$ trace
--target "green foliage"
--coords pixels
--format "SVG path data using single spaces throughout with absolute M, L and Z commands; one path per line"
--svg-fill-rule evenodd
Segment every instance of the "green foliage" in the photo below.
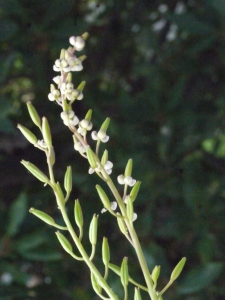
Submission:
M 164 299 L 202 300 L 224 298 L 224 273 L 221 266 L 225 259 L 224 175 L 225 171 L 224 150 L 225 82 L 224 35 L 224 1 L 195 1 L 194 5 L 184 3 L 186 11 L 179 15 L 173 13 L 178 1 L 168 2 L 169 10 L 164 14 L 158 11 L 158 1 L 117 1 L 99 4 L 101 8 L 91 8 L 91 1 L 81 2 L 63 1 L 53 7 L 47 1 L 1 0 L 0 5 L 1 30 L 0 79 L 0 100 L 1 104 L 0 122 L 1 196 L 0 217 L 5 221 L 1 228 L 1 260 L 0 269 L 1 279 L 0 294 L 3 299 L 26 299 L 33 292 L 38 299 L 94 299 L 91 289 L 87 288 L 89 276 L 81 266 L 74 265 L 52 237 L 53 231 L 47 233 L 46 227 L 21 211 L 11 223 L 12 237 L 6 236 L 9 221 L 13 219 L 11 210 L 21 195 L 27 195 L 27 207 L 33 206 L 52 215 L 57 223 L 64 225 L 53 205 L 53 197 L 41 183 L 31 179 L 30 175 L 22 169 L 19 162 L 24 156 L 45 171 L 45 162 L 39 154 L 30 151 L 30 147 L 15 129 L 19 119 L 36 134 L 23 103 L 30 100 L 42 115 L 48 115 L 53 134 L 58 164 L 54 167 L 58 177 L 63 181 L 65 168 L 73 161 L 73 172 L 74 199 L 79 198 L 83 210 L 91 216 L 101 210 L 96 194 L 92 195 L 96 181 L 83 174 L 84 164 L 71 147 L 71 138 L 65 134 L 63 125 L 58 122 L 59 109 L 47 101 L 47 96 L 52 75 L 52 63 L 67 40 L 68 36 L 87 30 L 90 34 L 85 72 L 82 76 L 86 82 L 85 99 L 87 107 L 79 108 L 79 113 L 84 115 L 89 107 L 94 109 L 95 128 L 99 128 L 106 115 L 111 117 L 109 132 L 113 138 L 110 142 L 110 160 L 114 161 L 117 173 L 122 172 L 126 160 L 132 157 L 134 162 L 133 173 L 142 182 L 140 191 L 135 203 L 138 207 L 137 229 L 140 233 L 149 266 L 161 265 L 161 275 L 168 282 L 172 268 L 183 254 L 189 260 L 183 276 Z M 104 214 L 99 221 L 102 236 L 113 236 L 109 239 L 112 261 L 118 265 L 124 256 L 129 256 L 129 274 L 140 282 L 139 270 L 132 262 L 132 254 L 127 245 L 122 243 L 122 236 L 113 225 L 105 226 L 111 218 Z M 157 32 L 152 30 L 152 25 L 163 18 L 167 25 Z M 177 26 L 175 40 L 167 40 L 170 27 L 174 22 Z M 28 289 L 27 282 L 34 275 L 41 280 L 36 286 Z M 7 272 L 13 276 L 13 280 L 8 286 L 2 279 Z M 80 279 L 80 273 L 87 275 L 87 281 Z M 207 285 L 196 279 L 205 278 Z M 71 200 L 71 213 L 72 217 L 74 204 Z M 119 282 L 114 282 L 115 288 L 119 287 Z M 164 285 L 159 279 L 158 286 Z M 117 243 L 124 245 L 116 248 Z M 88 236 L 83 240 L 88 243 Z

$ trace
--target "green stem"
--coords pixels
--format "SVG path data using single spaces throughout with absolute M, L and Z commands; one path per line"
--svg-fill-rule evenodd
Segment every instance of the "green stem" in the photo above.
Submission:
M 133 226 L 129 221 L 127 217 L 125 205 L 114 184 L 109 176 L 108 175 L 107 183 L 109 187 L 117 201 L 120 207 L 123 216 L 133 243 L 134 248 L 136 252 L 141 268 L 143 273 L 151 300 L 158 300 L 158 297 L 153 287 L 153 283 L 143 252 L 137 235 L 135 230 Z

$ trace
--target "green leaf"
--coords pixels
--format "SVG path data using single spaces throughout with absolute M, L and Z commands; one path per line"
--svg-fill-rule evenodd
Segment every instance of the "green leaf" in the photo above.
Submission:
M 21 193 L 18 197 L 12 204 L 9 211 L 9 219 L 7 229 L 7 233 L 10 237 L 16 235 L 19 229 L 20 224 L 21 225 L 27 214 L 28 208 L 27 201 L 27 197 L 25 193 Z
M 178 288 L 178 293 L 183 294 L 191 294 L 199 291 L 205 288 L 218 278 L 221 273 L 224 266 L 224 264 L 222 263 L 217 262 L 213 262 L 205 265 L 192 270 L 192 271 L 187 274 L 186 277 Z

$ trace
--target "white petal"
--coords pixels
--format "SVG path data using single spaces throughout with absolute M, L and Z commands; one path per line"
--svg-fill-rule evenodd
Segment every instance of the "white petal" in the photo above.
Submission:
M 93 140 L 98 140 L 97 133 L 96 131 L 93 131 L 91 134 Z
M 133 223 L 137 218 L 137 214 L 135 212 L 133 215 L 133 221 L 132 219 Z
M 126 176 L 124 179 L 125 184 L 130 185 L 130 184 L 132 181 L 132 177 L 130 176 Z
M 96 171 L 92 168 L 89 168 L 88 173 L 90 174 L 92 174 Z
M 131 185 L 131 187 L 135 185 L 136 181 L 137 180 L 133 179 L 132 180 L 129 185 L 130 187 Z
M 99 139 L 101 140 L 105 138 L 106 134 L 106 132 L 105 131 L 100 129 L 97 134 L 98 139 Z
M 108 169 L 110 170 L 106 170 L 106 171 L 109 176 L 112 172 L 112 169 Z
M 101 141 L 104 143 L 105 143 L 109 140 L 109 136 L 106 135 Z
M 101 213 L 103 213 L 107 211 L 104 207 L 101 211 Z
M 79 120 L 77 116 L 73 116 L 75 117 L 71 120 L 70 119 L 70 124 L 74 126 L 78 125 L 79 121 Z
M 111 208 L 112 210 L 116 210 L 117 206 L 117 202 L 113 201 L 115 202 L 111 202 Z
M 119 183 L 119 184 L 123 185 L 124 183 L 124 176 L 123 175 L 119 175 L 117 178 L 117 179 Z
M 59 67 L 58 69 L 58 67 L 54 65 L 53 68 L 54 71 L 59 72 L 61 71 Z
M 55 99 L 54 95 L 51 93 L 48 94 L 48 98 L 50 101 L 54 101 Z

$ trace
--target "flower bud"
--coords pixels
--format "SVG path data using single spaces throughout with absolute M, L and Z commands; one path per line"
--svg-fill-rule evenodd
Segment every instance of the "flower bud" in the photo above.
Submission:
M 76 201 L 75 199 L 74 213 L 75 221 L 78 227 L 81 229 L 83 228 L 83 215 L 81 207 L 78 198 Z
M 66 53 L 65 49 L 62 49 L 60 55 L 60 59 L 64 59 L 65 57 L 65 53 Z
M 47 183 L 49 184 L 50 182 L 47 176 L 39 169 L 34 165 L 31 163 L 27 161 L 22 160 L 21 163 L 27 168 L 30 173 L 31 173 L 38 179 L 42 182 Z
M 127 228 L 125 224 L 124 219 L 120 217 L 117 218 L 118 225 L 122 233 L 125 235 L 127 234 Z M 116 214 L 119 216 L 121 216 L 121 214 L 119 213 Z
M 160 274 L 160 266 L 155 266 L 152 272 L 151 276 L 154 283 L 155 285 L 157 282 L 158 278 Z
M 132 171 L 133 161 L 132 159 L 129 159 L 125 169 L 124 177 L 125 175 L 125 177 L 130 176 L 132 175 Z
M 128 259 L 129 258 L 125 257 L 124 258 L 121 265 L 121 282 L 124 287 L 126 287 L 128 284 L 129 280 L 128 265 Z
M 52 145 L 52 141 L 50 129 L 47 118 L 45 117 L 43 117 L 42 120 L 42 132 L 44 140 L 47 146 L 51 146 Z
M 86 120 L 91 121 L 92 114 L 92 110 L 90 109 L 89 109 L 85 117 Z
M 65 200 L 62 190 L 58 181 L 56 185 L 55 184 L 55 189 L 57 200 L 58 206 L 63 205 L 65 204 L 64 200 Z
M 67 193 L 70 193 L 72 189 L 72 170 L 71 166 L 68 166 L 64 177 L 64 187 Z
M 86 32 L 81 35 L 85 41 L 88 37 L 90 35 L 88 34 L 90 33 Z
M 45 213 L 39 210 L 33 209 L 35 208 L 30 208 L 29 212 L 33 214 L 38 217 L 38 218 L 42 220 L 46 223 L 50 225 L 54 225 L 55 223 L 54 219 L 52 217 Z
M 103 237 L 102 250 L 102 258 L 104 265 L 108 266 L 107 265 L 109 264 L 110 258 L 110 251 L 109 247 L 108 240 L 107 238 Z
M 98 221 L 98 217 L 95 213 L 90 224 L 89 231 L 89 238 L 90 242 L 92 245 L 96 245 L 97 239 L 97 233 Z
M 27 107 L 31 118 L 34 124 L 40 128 L 41 130 L 41 121 L 39 116 L 36 110 L 33 105 L 32 105 L 30 101 L 27 102 Z
M 132 201 L 133 202 L 134 202 L 138 194 L 140 188 L 141 182 L 139 181 L 137 181 L 133 187 L 130 193 L 130 197 Z
M 111 204 L 108 197 L 102 188 L 98 185 L 96 185 L 96 188 L 100 198 L 102 202 L 104 207 L 109 210 L 111 210 Z
M 135 288 L 134 300 L 142 300 L 139 288 Z
M 84 81 L 83 80 L 77 88 L 77 90 L 81 93 L 83 90 L 85 86 L 86 82 Z
M 57 230 L 56 235 L 60 243 L 66 252 L 71 253 L 73 253 L 72 247 L 70 243 L 66 237 L 61 233 L 58 231 Z
M 102 156 L 101 163 L 104 167 L 107 162 L 108 160 L 108 152 L 109 151 L 105 150 Z
M 19 124 L 18 123 L 17 127 L 28 141 L 32 144 L 36 144 L 38 140 L 36 136 L 28 129 L 25 127 Z
M 110 122 L 110 118 L 106 118 L 106 119 L 101 126 L 100 130 L 102 130 L 106 132 L 108 128 Z
M 89 163 L 92 169 L 93 167 L 93 169 L 97 168 L 96 160 L 96 156 L 95 154 L 90 147 L 89 145 L 86 149 L 87 156 Z
M 179 262 L 174 269 L 171 274 L 170 281 L 172 282 L 176 280 L 179 276 L 182 271 L 183 268 L 186 262 L 186 257 L 183 257 Z

